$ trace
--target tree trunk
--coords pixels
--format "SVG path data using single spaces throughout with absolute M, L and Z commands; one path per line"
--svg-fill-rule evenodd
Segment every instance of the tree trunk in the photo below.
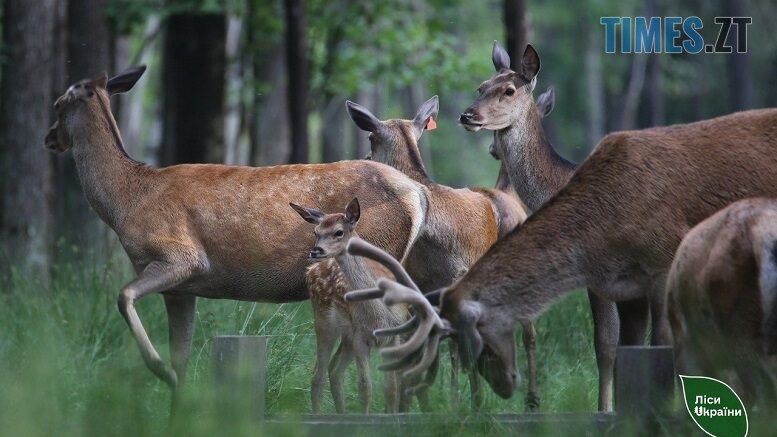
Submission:
M 736 27 L 732 26 L 728 39 L 728 45 L 732 47 L 733 52 L 727 55 L 728 72 L 728 76 L 731 110 L 738 111 L 748 109 L 753 107 L 753 88 L 752 71 L 749 52 L 737 53 L 738 36 Z M 747 16 L 745 2 L 745 0 L 726 0 L 725 3 L 726 16 L 737 17 Z
M 346 150 L 346 140 L 344 132 L 345 126 L 346 111 L 343 104 L 345 100 L 342 96 L 329 98 L 321 111 L 322 162 L 334 162 L 339 161 L 345 158 Z
M 251 160 L 256 165 L 273 165 L 287 163 L 291 151 L 290 144 L 291 130 L 289 118 L 290 113 L 288 109 L 286 65 L 284 61 L 282 44 L 278 44 L 267 51 L 254 54 L 253 68 L 254 74 L 254 82 L 267 84 L 265 94 L 255 90 L 253 99 L 254 115 L 250 118 L 255 125 L 248 128 L 251 136 Z
M 163 123 L 162 146 L 160 152 L 160 163 L 164 165 L 203 162 L 220 163 L 224 161 L 223 126 L 225 72 L 226 18 L 224 14 L 197 14 L 183 13 L 168 16 L 165 25 L 165 38 L 163 52 L 162 90 L 163 94 Z
M 601 44 L 598 37 L 598 28 L 593 26 L 588 26 L 586 33 L 588 34 L 585 61 L 586 100 L 587 114 L 587 141 L 585 145 L 586 148 L 592 148 L 599 142 L 604 135 L 605 131 L 605 99 L 602 66 L 602 51 Z
M 505 24 L 506 36 L 506 49 L 511 59 L 512 68 L 517 69 L 520 64 L 521 59 L 527 43 L 528 25 L 525 0 L 503 0 L 503 15 Z
M 53 218 L 51 208 L 52 175 L 51 156 L 41 146 L 51 120 L 52 55 L 55 9 L 54 0 L 4 0 L 3 38 L 5 61 L 2 65 L 2 81 L 0 85 L 0 148 L 2 168 L 2 206 L 0 226 L 3 247 L 24 272 L 40 280 L 44 284 L 48 284 L 53 246 L 52 239 Z
M 247 129 L 249 140 L 249 164 L 254 165 L 274 165 L 286 163 L 290 155 L 290 138 L 289 115 L 287 95 L 286 64 L 284 56 L 284 46 L 282 38 L 275 40 L 267 37 L 258 26 L 257 20 L 251 18 L 247 23 L 247 46 L 253 48 L 250 54 L 250 60 L 252 98 L 248 101 L 249 109 L 246 116 Z M 256 6 L 254 0 L 247 0 L 247 17 L 257 17 Z M 277 13 L 281 13 L 279 3 Z
M 288 101 L 291 126 L 291 150 L 290 163 L 307 163 L 309 158 L 308 133 L 308 96 L 309 95 L 307 45 L 305 15 L 305 0 L 284 0 L 286 23 L 286 57 L 289 83 L 288 88 Z
M 663 91 L 663 77 L 661 61 L 661 55 L 657 54 L 650 54 L 647 63 L 647 70 L 644 89 L 645 97 L 641 120 L 639 127 L 644 128 L 656 126 L 660 126 L 665 124 L 665 101 Z
M 242 110 L 243 70 L 242 55 L 243 41 L 242 37 L 244 20 L 236 16 L 230 16 L 228 20 L 226 44 L 226 57 L 227 61 L 226 80 L 228 89 L 225 108 L 224 131 L 225 154 L 224 163 L 234 165 L 241 161 L 239 157 L 239 148 L 241 137 L 243 115 Z

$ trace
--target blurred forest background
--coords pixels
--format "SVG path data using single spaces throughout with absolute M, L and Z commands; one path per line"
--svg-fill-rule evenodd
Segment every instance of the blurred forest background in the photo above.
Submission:
M 73 82 L 144 63 L 150 70 L 131 93 L 114 99 L 114 109 L 129 153 L 138 160 L 159 165 L 194 162 L 265 165 L 293 162 L 325 162 L 364 157 L 369 150 L 366 135 L 355 128 L 344 110 L 344 99 L 359 101 L 383 118 L 411 118 L 419 104 L 435 93 L 441 97 L 440 128 L 421 141 L 426 165 L 438 182 L 457 186 L 494 184 L 498 165 L 485 152 L 491 134 L 468 134 L 456 124 L 457 115 L 470 103 L 480 82 L 491 76 L 490 47 L 498 39 L 516 60 L 530 41 L 541 53 L 542 65 L 536 95 L 550 85 L 556 88 L 557 110 L 544 122 L 554 145 L 569 159 L 581 161 L 606 132 L 697 120 L 743 109 L 777 105 L 777 41 L 769 32 L 777 27 L 777 3 L 770 0 L 691 0 L 680 3 L 666 0 L 597 0 L 570 2 L 562 0 L 385 0 L 377 1 L 309 0 L 2 0 L 0 55 L 0 195 L 2 207 L 0 234 L 6 255 L 45 282 L 63 241 L 88 250 L 116 249 L 114 240 L 83 199 L 71 157 L 48 154 L 40 145 L 53 116 L 52 101 Z M 754 16 L 749 32 L 749 53 L 729 55 L 604 54 L 601 16 L 701 16 L 706 25 L 702 32 L 709 43 L 718 33 L 713 16 Z
M 90 209 L 82 194 L 70 154 L 55 155 L 43 149 L 43 139 L 54 118 L 53 101 L 73 82 L 145 63 L 150 69 L 131 92 L 113 99 L 113 107 L 130 156 L 157 166 L 191 162 L 267 165 L 291 162 L 323 162 L 365 157 L 369 147 L 365 132 L 358 131 L 344 111 L 345 98 L 361 102 L 382 118 L 411 118 L 422 101 L 437 93 L 442 104 L 438 129 L 425 134 L 421 145 L 428 170 L 437 181 L 457 186 L 494 184 L 499 164 L 486 152 L 493 135 L 487 132 L 469 133 L 456 124 L 459 115 L 474 99 L 478 85 L 492 75 L 491 46 L 498 39 L 516 62 L 528 41 L 540 52 L 542 64 L 535 96 L 551 85 L 556 89 L 556 110 L 543 122 L 553 144 L 566 157 L 580 162 L 606 132 L 697 120 L 749 108 L 777 105 L 777 3 L 772 0 L 477 0 L 0 0 L 0 380 L 0 428 L 10 435 L 165 435 L 170 391 L 147 370 L 115 305 L 115 297 L 133 274 L 116 238 Z M 210 339 L 219 334 L 269 335 L 268 412 L 307 413 L 314 344 L 309 303 L 266 305 L 201 299 L 197 306 L 194 351 L 188 379 L 193 391 L 188 419 L 197 426 L 194 435 L 256 434 L 255 421 L 210 421 L 210 409 L 204 408 Z M 564 298 L 537 322 L 542 411 L 593 411 L 596 407 L 596 378 L 589 307 L 583 293 Z M 701 16 L 707 43 L 718 36 L 714 16 L 752 16 L 748 53 L 727 55 L 605 54 L 600 16 L 667 16 Z M 166 321 L 160 297 L 139 301 L 140 315 L 158 349 L 167 351 Z M 522 411 L 522 395 L 505 402 L 489 392 L 485 411 Z M 433 391 L 434 411 L 451 411 L 450 391 L 441 377 Z M 352 373 L 347 394 L 350 411 L 357 409 L 356 383 Z M 463 434 L 454 424 L 444 435 Z M 519 347 L 521 370 L 527 361 Z M 466 406 L 456 417 L 467 417 Z

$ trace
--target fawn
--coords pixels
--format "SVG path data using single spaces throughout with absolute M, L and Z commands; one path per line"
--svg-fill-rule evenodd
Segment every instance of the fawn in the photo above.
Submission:
M 313 309 L 316 338 L 316 363 L 311 385 L 312 409 L 314 413 L 320 412 L 324 372 L 328 370 L 332 394 L 337 412 L 344 413 L 344 399 L 342 383 L 345 370 L 352 360 L 356 360 L 359 391 L 363 412 L 367 413 L 372 396 L 372 384 L 369 369 L 370 350 L 380 345 L 373 334 L 373 330 L 391 327 L 405 321 L 408 317 L 407 307 L 403 305 L 389 307 L 379 300 L 351 303 L 345 302 L 343 295 L 351 289 L 373 287 L 378 278 L 393 277 L 387 269 L 376 262 L 351 255 L 346 250 L 349 241 L 358 239 L 355 229 L 360 217 L 360 207 L 358 199 L 354 198 L 346 207 L 344 213 L 325 214 L 317 209 L 303 207 L 290 203 L 291 207 L 307 222 L 314 224 L 315 244 L 308 255 L 311 260 L 320 261 L 308 267 L 305 278 Z M 389 372 L 384 378 L 384 389 L 387 413 L 398 411 L 401 392 L 400 381 L 396 372 Z M 340 344 L 334 356 L 332 352 L 339 338 Z

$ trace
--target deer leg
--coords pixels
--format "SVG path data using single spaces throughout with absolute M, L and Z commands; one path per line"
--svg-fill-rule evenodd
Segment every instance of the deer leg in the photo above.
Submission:
M 648 319 L 650 307 L 647 297 L 630 300 L 617 303 L 618 316 L 620 323 L 620 345 L 644 345 L 648 324 Z
M 651 335 L 651 345 L 672 345 L 672 337 L 671 328 L 669 323 L 667 303 L 667 296 L 665 290 L 665 278 L 657 283 L 661 284 L 653 290 L 650 300 L 650 310 L 652 330 Z
M 528 368 L 528 389 L 525 401 L 526 411 L 535 411 L 539 409 L 540 401 L 538 392 L 536 358 L 536 331 L 533 322 L 523 322 L 522 339 L 527 356 Z
M 480 381 L 477 369 L 477 366 L 472 366 L 467 372 L 470 386 L 471 400 L 471 409 L 474 411 L 481 411 L 483 407 L 484 402 L 484 398 L 483 391 Z
M 335 406 L 336 412 L 342 414 L 345 410 L 344 393 L 342 385 L 345 371 L 353 358 L 353 353 L 350 340 L 344 336 L 341 340 L 341 342 L 329 366 L 329 370 L 330 390 L 332 394 Z
M 398 372 L 393 371 L 384 373 L 384 387 L 385 409 L 385 413 L 394 413 L 398 411 L 399 395 L 401 389 L 399 385 L 399 377 Z
M 316 324 L 316 360 L 313 377 L 311 383 L 311 398 L 312 412 L 316 414 L 320 413 L 320 406 L 322 398 L 324 379 L 332 358 L 332 351 L 337 338 L 325 329 Z
M 196 297 L 192 295 L 181 295 L 165 294 L 164 299 L 168 318 L 169 336 L 169 344 L 172 367 L 176 374 L 179 382 L 178 387 L 173 393 L 172 402 L 172 412 L 176 412 L 180 403 L 181 389 L 184 383 L 191 351 L 194 328 L 194 317 L 196 305 Z
M 384 386 L 385 410 L 386 413 L 393 413 L 398 412 L 401 405 L 404 389 L 401 383 L 401 378 L 399 372 L 395 371 L 384 373 Z M 396 346 L 399 342 L 399 338 L 395 337 L 390 343 L 391 345 Z
M 175 391 L 178 384 L 178 378 L 175 370 L 162 360 L 149 338 L 135 309 L 135 302 L 141 298 L 150 294 L 161 292 L 175 287 L 193 275 L 194 269 L 189 266 L 179 266 L 155 261 L 151 263 L 132 281 L 123 288 L 118 298 L 118 308 L 125 319 L 139 346 L 141 354 L 148 368 Z
M 598 407 L 599 411 L 610 412 L 613 408 L 613 401 L 612 397 L 615 360 L 619 337 L 619 322 L 618 311 L 615 303 L 603 298 L 589 289 L 588 294 L 592 313 L 594 332 L 594 346 L 598 368 L 599 384 Z
M 355 339 L 353 346 L 353 350 L 356 360 L 358 379 L 358 388 L 362 406 L 363 413 L 368 413 L 372 397 L 372 383 L 369 364 L 369 355 L 370 350 L 369 346 L 364 338 L 360 336 Z
M 449 352 L 451 364 L 451 373 L 450 377 L 451 381 L 451 401 L 455 409 L 458 409 L 460 405 L 459 376 L 460 370 L 460 365 L 458 353 L 458 347 L 456 341 L 449 341 Z

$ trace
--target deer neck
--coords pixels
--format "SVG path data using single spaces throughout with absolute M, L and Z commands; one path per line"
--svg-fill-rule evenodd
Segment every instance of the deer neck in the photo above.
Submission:
M 400 138 L 394 146 L 389 148 L 380 156 L 373 155 L 373 159 L 380 162 L 395 168 L 414 180 L 425 185 L 431 183 L 430 179 L 424 165 L 417 142 L 412 132 L 408 132 L 408 129 L 403 127 L 400 131 Z
M 376 279 L 364 257 L 355 256 L 344 251 L 335 258 L 343 273 L 350 283 L 353 289 L 361 289 L 374 287 Z
M 547 139 L 539 116 L 535 110 L 525 111 L 524 117 L 507 128 L 495 132 L 495 142 L 499 149 L 510 180 L 519 196 L 525 203 L 531 212 L 535 211 L 556 193 L 560 188 L 564 186 L 574 172 L 575 165 L 557 154 Z
M 129 157 L 123 147 L 120 135 L 106 98 L 100 98 L 100 108 L 94 121 L 73 135 L 73 155 L 81 184 L 88 201 L 103 221 L 115 229 L 121 222 L 145 187 L 145 176 L 150 169 Z
M 500 317 L 512 320 L 533 320 L 560 296 L 586 284 L 586 254 L 583 243 L 591 232 L 582 222 L 573 227 L 568 225 L 578 220 L 572 211 L 563 205 L 554 205 L 562 208 L 544 208 L 538 216 L 531 217 L 514 231 L 497 242 L 444 297 L 445 302 L 475 301 L 484 308 L 498 311 Z M 543 220 L 537 220 L 541 214 Z

